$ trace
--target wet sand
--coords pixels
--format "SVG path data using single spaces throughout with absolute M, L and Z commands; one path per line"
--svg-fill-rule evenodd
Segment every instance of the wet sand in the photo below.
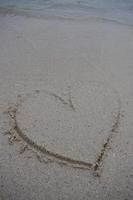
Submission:
M 133 82 L 133 30 L 132 26 L 128 26 L 108 21 L 93 19 L 83 20 L 69 19 L 38 19 L 30 17 L 14 16 L 7 15 L 5 16 L 0 16 L 0 195 L 1 199 L 17 200 L 28 199 L 42 200 L 43 199 L 87 199 L 131 200 L 133 194 L 132 190 L 133 184 L 133 137 L 132 133 L 133 125 L 133 94 L 132 90 Z

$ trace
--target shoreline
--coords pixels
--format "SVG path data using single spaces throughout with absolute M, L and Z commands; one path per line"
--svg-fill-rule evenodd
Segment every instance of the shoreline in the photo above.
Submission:
M 92 21 L 107 23 L 119 25 L 131 27 L 132 29 L 133 25 L 133 24 L 129 22 L 129 20 L 126 21 L 121 18 L 120 19 L 116 17 L 117 18 L 102 15 L 95 12 L 90 12 L 90 14 L 84 11 L 85 12 L 83 12 L 79 10 L 76 11 L 75 14 L 71 14 L 71 12 L 66 12 L 65 16 L 63 13 L 63 9 L 62 11 L 58 10 L 56 10 L 56 14 L 53 13 L 55 13 L 54 10 L 50 9 L 46 9 L 46 14 L 36 13 L 33 10 L 33 12 L 27 9 L 22 10 L 20 9 L 2 8 L 0 6 L 0 16 L 18 17 L 31 18 L 49 20 L 53 20 L 68 21 L 83 22 Z

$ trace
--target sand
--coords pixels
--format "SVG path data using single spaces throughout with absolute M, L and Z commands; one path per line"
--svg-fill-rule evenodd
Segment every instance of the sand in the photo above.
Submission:
M 1 199 L 12 200 L 33 199 L 37 200 L 68 199 L 102 200 L 106 199 L 113 200 L 131 200 L 133 195 L 132 189 L 133 185 L 133 137 L 132 133 L 133 127 L 133 61 L 132 57 L 133 53 L 133 27 L 106 21 L 102 21 L 91 19 L 85 20 L 67 19 L 39 19 L 30 17 L 14 16 L 6 15 L 8 16 L 0 16 L 0 195 Z

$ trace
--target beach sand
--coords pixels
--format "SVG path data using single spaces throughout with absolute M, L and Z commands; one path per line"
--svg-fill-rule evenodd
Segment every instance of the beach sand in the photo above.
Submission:
M 60 18 L 50 19 L 19 16 L 1 15 L 0 18 L 0 198 L 3 200 L 22 200 L 26 199 L 43 200 L 60 200 L 73 199 L 97 200 L 132 200 L 133 192 L 133 136 L 132 132 L 133 128 L 133 27 L 114 22 L 95 19 L 81 20 Z

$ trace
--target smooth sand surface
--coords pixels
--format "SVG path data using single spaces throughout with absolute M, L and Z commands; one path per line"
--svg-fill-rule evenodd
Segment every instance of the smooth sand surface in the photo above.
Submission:
M 132 132 L 133 128 L 133 29 L 132 27 L 115 23 L 94 20 L 77 21 L 79 20 L 41 19 L 14 16 L 0 16 L 0 198 L 3 200 L 22 200 L 26 199 L 43 200 L 85 199 L 86 200 L 133 200 L 133 136 Z

